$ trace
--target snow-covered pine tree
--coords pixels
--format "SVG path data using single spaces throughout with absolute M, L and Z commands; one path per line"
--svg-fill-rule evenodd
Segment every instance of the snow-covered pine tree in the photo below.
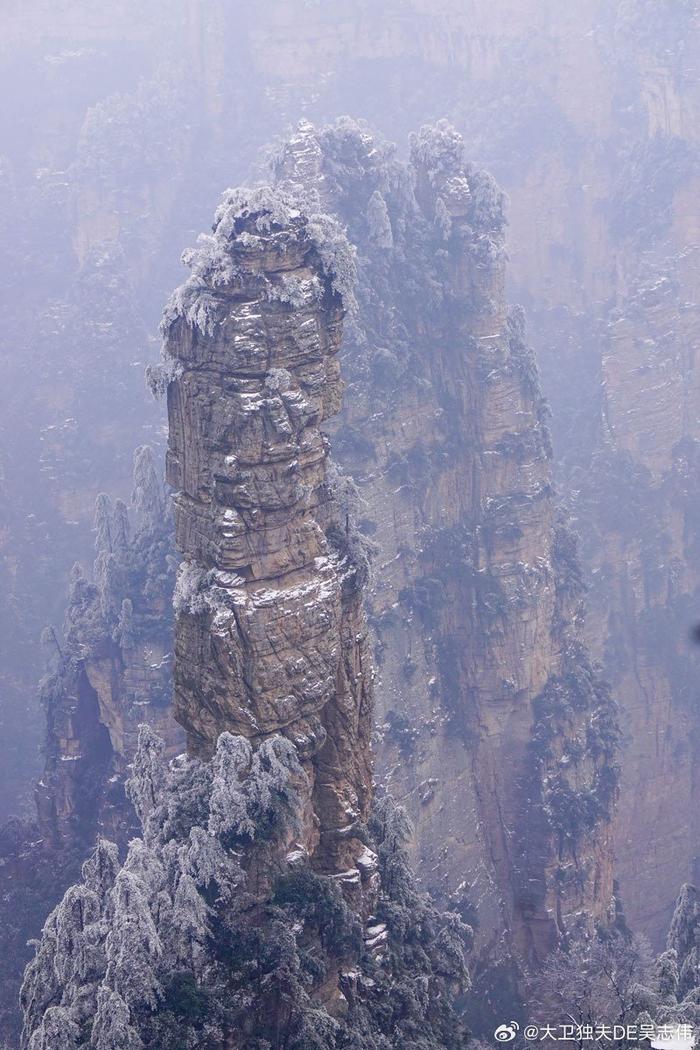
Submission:
M 149 446 L 145 445 L 137 448 L 134 454 L 134 465 L 132 503 L 144 526 L 149 529 L 156 529 L 162 522 L 164 511 L 164 502 L 162 486 L 155 468 L 152 450 Z
M 124 598 L 121 603 L 118 623 L 113 634 L 114 638 L 123 649 L 132 649 L 136 642 L 136 637 L 133 612 L 133 604 L 130 598 Z
M 95 550 L 99 553 L 112 551 L 112 507 L 110 497 L 105 493 L 101 493 L 96 497 L 95 506 L 94 526 L 95 536 Z
M 46 924 L 22 988 L 25 1050 L 79 1047 L 91 1050 L 160 1050 L 175 1045 L 223 1050 L 234 1030 L 251 1048 L 397 1050 L 408 1045 L 429 1050 L 454 1050 L 466 1044 L 450 1002 L 453 988 L 466 977 L 461 947 L 466 932 L 456 916 L 442 917 L 412 885 L 403 856 L 406 824 L 389 800 L 384 800 L 372 825 L 378 840 L 368 838 L 368 859 L 376 849 L 381 883 L 370 949 L 364 947 L 359 919 L 344 901 L 338 880 L 311 871 L 296 854 L 287 856 L 297 778 L 302 775 L 289 740 L 273 736 L 253 752 L 249 743 L 223 733 L 211 764 L 183 756 L 166 765 L 159 740 L 144 727 L 128 790 L 145 825 L 146 837 L 133 840 L 121 867 L 114 846 L 102 839 L 83 867 L 83 882 L 69 890 Z M 330 1012 L 315 995 L 330 972 L 337 972 L 347 1001 L 341 1012 Z M 389 889 L 391 870 L 400 882 L 399 899 Z M 223 814 L 229 800 L 237 815 L 233 822 Z
M 129 1008 L 121 996 L 115 991 L 104 985 L 98 990 L 97 1007 L 92 1028 L 90 1046 L 96 1050 L 142 1050 L 143 1044 L 136 1031 L 131 1024 L 131 1016 Z
M 700 901 L 696 887 L 686 883 L 681 889 L 674 911 L 667 939 L 667 948 L 676 951 L 679 972 L 678 995 L 682 997 L 700 985 Z
M 128 513 L 128 509 L 125 502 L 119 498 L 115 500 L 111 526 L 112 543 L 114 551 L 123 552 L 128 549 L 130 530 L 130 526 Z
M 367 224 L 370 242 L 377 248 L 387 250 L 393 247 L 393 236 L 390 218 L 385 200 L 379 190 L 375 190 L 370 197 L 367 206 Z
M 442 197 L 438 196 L 436 200 L 435 209 L 435 215 L 434 220 L 436 228 L 439 230 L 443 240 L 448 240 L 450 236 L 452 227 L 452 221 L 446 205 Z
M 148 837 L 150 819 L 162 801 L 165 785 L 166 771 L 164 759 L 164 743 L 148 726 L 144 725 L 140 728 L 138 747 L 131 774 L 126 786 L 128 795 L 142 824 L 146 837 Z

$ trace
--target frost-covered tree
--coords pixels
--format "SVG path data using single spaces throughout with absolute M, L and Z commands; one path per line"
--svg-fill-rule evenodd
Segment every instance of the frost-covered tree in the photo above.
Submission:
M 682 996 L 692 989 L 700 986 L 700 902 L 697 889 L 693 885 L 685 884 L 682 888 L 676 903 L 667 939 L 667 949 L 675 951 L 679 970 L 678 993 Z
M 41 937 L 35 944 L 35 955 L 26 968 L 20 998 L 26 1032 L 30 1035 L 38 1029 L 46 1012 L 51 1006 L 60 1001 L 62 991 L 55 965 L 55 959 L 57 947 L 57 909 L 54 909 L 47 919 L 42 930 Z
M 111 524 L 112 545 L 114 550 L 123 553 L 129 548 L 130 527 L 128 509 L 124 501 L 120 499 L 115 500 Z
M 263 742 L 253 754 L 250 773 L 244 785 L 253 827 L 266 829 L 273 822 L 297 831 L 299 824 L 300 799 L 295 782 L 307 779 L 298 760 L 296 749 L 290 741 L 280 736 L 275 736 Z
M 678 958 L 682 960 L 692 948 L 695 942 L 695 932 L 700 916 L 698 893 L 695 887 L 689 884 L 684 884 L 677 899 L 667 938 L 667 948 L 676 952 Z
M 166 395 L 169 384 L 183 373 L 182 365 L 168 352 L 164 344 L 161 349 L 160 363 L 148 365 L 145 371 L 146 382 L 154 399 L 159 400 Z M 207 331 L 207 323 L 205 319 L 205 326 L 203 330 Z
M 219 896 L 230 897 L 243 881 L 243 874 L 237 859 L 223 847 L 218 836 L 201 827 L 193 827 L 190 832 L 188 841 L 179 848 L 179 867 L 181 871 L 191 877 L 199 889 L 205 891 L 215 886 Z
M 91 1047 L 96 1050 L 142 1050 L 143 1044 L 138 1034 L 131 1024 L 131 1017 L 129 1008 L 121 996 L 115 991 L 104 985 L 98 990 L 97 1007 L 91 1033 Z
M 162 801 L 165 787 L 166 771 L 164 759 L 164 743 L 147 725 L 141 725 L 139 733 L 138 746 L 130 777 L 127 783 L 127 793 L 147 834 L 150 818 Z
M 474 225 L 481 229 L 500 232 L 505 224 L 504 208 L 506 198 L 493 177 L 486 171 L 480 170 L 473 173 L 470 179 L 471 201 L 471 217 Z
M 171 922 L 173 953 L 178 967 L 191 968 L 195 975 L 200 975 L 206 956 L 206 944 L 210 935 L 209 922 L 209 909 L 197 887 L 195 880 L 188 874 L 183 872 L 178 879 L 174 897 Z
M 209 810 L 209 832 L 218 836 L 229 834 L 255 836 L 255 825 L 249 812 L 249 803 L 242 786 L 242 778 L 249 770 L 252 757 L 252 749 L 249 742 L 244 738 L 224 732 L 220 737 L 213 763 L 213 779 Z
M 356 253 L 355 248 L 349 242 L 343 229 L 335 218 L 325 213 L 317 212 L 310 215 L 308 221 L 308 231 L 318 252 L 323 267 L 330 280 L 333 290 L 340 296 L 345 310 L 352 314 L 356 311 L 357 303 L 355 296 L 355 288 L 357 280 L 357 273 L 355 257 Z
M 95 549 L 99 553 L 112 551 L 112 507 L 110 498 L 106 493 L 101 493 L 96 497 L 94 521 L 95 541 Z
M 99 588 L 101 613 L 106 624 L 113 624 L 119 617 L 122 602 L 121 595 L 122 574 L 117 556 L 113 553 L 101 552 L 95 564 L 95 577 Z
M 434 222 L 443 240 L 448 240 L 450 236 L 452 228 L 452 220 L 446 205 L 442 197 L 438 196 L 436 200 Z
M 679 983 L 678 956 L 675 949 L 668 949 L 656 958 L 652 969 L 650 983 L 663 1001 L 675 1001 L 678 995 Z
M 45 626 L 42 631 L 40 638 L 40 642 L 46 663 L 46 667 L 48 671 L 55 670 L 63 654 L 59 645 L 54 628 L 50 626 Z
M 155 468 L 152 450 L 149 446 L 145 445 L 137 448 L 134 454 L 133 482 L 132 503 L 145 527 L 154 531 L 161 524 L 164 513 L 164 501 L 161 483 Z
M 444 177 L 464 168 L 464 143 L 462 137 L 447 119 L 442 119 L 433 125 L 423 125 L 418 132 L 411 134 L 409 139 L 411 160 L 414 166 L 425 169 L 432 183 L 436 183 Z
M 390 218 L 385 199 L 379 191 L 375 190 L 370 197 L 367 206 L 367 225 L 370 242 L 379 249 L 390 250 L 393 246 L 393 236 Z
M 387 892 L 396 900 L 408 903 L 412 898 L 414 890 L 412 876 L 408 858 L 407 845 L 412 836 L 413 830 L 405 809 L 395 803 L 391 796 L 385 796 L 375 804 L 371 827 L 378 845 L 378 855 L 384 871 L 384 882 Z
M 603 930 L 595 935 L 582 933 L 571 938 L 569 943 L 552 952 L 535 977 L 531 991 L 531 1008 L 536 1019 L 544 1022 L 560 1009 L 577 1024 L 609 1024 L 634 1023 L 643 1011 L 655 1008 L 656 1000 L 649 981 L 652 958 L 648 944 L 641 937 L 632 937 L 628 932 Z
M 195 615 L 205 612 L 208 606 L 204 592 L 205 574 L 199 566 L 194 563 L 185 560 L 180 563 L 178 570 L 173 595 L 173 608 L 177 614 L 184 612 Z
M 130 598 L 126 598 L 122 600 L 119 616 L 119 620 L 113 636 L 114 638 L 123 649 L 128 649 L 133 648 L 136 642 L 136 636 L 133 611 L 133 604 Z
M 373 942 L 385 945 L 381 959 L 363 949 L 361 917 L 345 902 L 338 881 L 291 862 L 287 855 L 304 774 L 291 741 L 273 736 L 256 747 L 230 734 L 222 733 L 211 764 L 183 756 L 166 765 L 159 742 L 144 728 L 128 791 L 144 824 L 144 837 L 133 840 L 120 867 L 115 847 L 101 839 L 83 868 L 83 883 L 71 888 L 47 922 L 25 977 L 22 998 L 25 1020 L 24 1047 L 70 1047 L 76 1032 L 79 1045 L 95 1050 L 157 1050 L 176 1045 L 224 1050 L 232 1032 L 245 1033 L 256 1047 L 392 1050 L 410 1046 L 449 1050 L 464 1046 L 463 1033 L 450 1006 L 450 989 L 465 978 L 460 944 L 464 931 L 456 915 L 443 917 L 406 881 L 400 901 L 390 893 L 387 872 L 403 839 L 400 821 L 385 803 L 374 824 L 379 839 L 365 850 L 369 858 L 376 847 L 381 881 L 374 924 Z M 345 1016 L 331 1017 L 314 994 L 342 968 L 356 982 Z M 55 1029 L 66 1043 L 51 1043 Z
M 44 1015 L 40 1025 L 34 1033 L 28 1045 L 28 1050 L 79 1050 L 80 1029 L 72 1010 L 59 1006 L 53 1006 L 48 1009 Z M 109 1050 L 115 1050 L 113 1045 Z
M 364 503 L 357 486 L 351 476 L 342 474 L 332 460 L 327 463 L 327 486 L 338 509 L 339 525 L 331 526 L 327 533 L 329 539 L 354 570 L 356 585 L 363 586 L 370 576 L 371 560 L 376 548 L 359 530 L 357 524 L 358 513 Z
M 117 845 L 99 836 L 94 850 L 82 866 L 82 875 L 85 886 L 97 895 L 102 904 L 102 909 L 106 907 L 107 898 L 114 885 L 119 868 L 119 855 Z
M 87 589 L 89 585 L 83 567 L 79 562 L 75 562 L 71 569 L 69 577 L 69 602 L 72 604 L 78 604 L 85 601 Z
M 161 992 L 161 985 L 157 973 L 163 949 L 148 903 L 148 887 L 133 873 L 123 868 L 117 877 L 113 891 L 113 914 L 105 944 L 106 966 L 105 983 L 118 993 L 129 1007 L 146 1006 L 152 1009 L 157 1005 Z
M 56 914 L 56 946 L 55 967 L 58 978 L 64 986 L 74 987 L 76 991 L 83 985 L 98 962 L 95 955 L 97 950 L 92 926 L 99 921 L 101 914 L 101 901 L 96 893 L 82 883 L 69 888 L 58 906 Z

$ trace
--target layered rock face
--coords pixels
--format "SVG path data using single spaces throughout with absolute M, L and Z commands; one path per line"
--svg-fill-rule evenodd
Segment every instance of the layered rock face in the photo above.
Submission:
M 363 501 L 360 526 L 377 547 L 370 611 L 380 683 L 381 769 L 391 789 L 407 804 L 416 827 L 415 859 L 426 886 L 467 911 L 478 904 L 483 944 L 512 937 L 522 957 L 540 957 L 560 932 L 581 918 L 605 918 L 612 899 L 612 864 L 607 817 L 614 792 L 615 719 L 609 698 L 593 673 L 582 640 L 581 583 L 573 539 L 557 519 L 552 490 L 549 441 L 535 364 L 524 340 L 521 315 L 505 306 L 502 195 L 490 178 L 465 164 L 461 137 L 447 124 L 424 128 L 412 140 L 410 165 L 398 162 L 393 148 L 346 119 L 318 133 L 305 124 L 274 162 L 281 183 L 309 186 L 342 217 L 358 250 L 359 310 L 344 353 L 350 387 L 341 423 L 333 435 L 338 456 L 357 480 Z
M 698 877 L 697 652 L 690 632 L 699 615 L 699 582 L 696 570 L 698 505 L 697 368 L 692 350 L 700 332 L 697 309 L 684 297 L 683 283 L 698 267 L 686 259 L 647 273 L 622 301 L 611 323 L 602 361 L 606 384 L 601 442 L 575 504 L 586 539 L 584 550 L 592 572 L 591 641 L 604 656 L 607 672 L 627 715 L 615 850 L 620 883 L 629 917 L 658 943 L 667 924 L 679 880 Z M 650 842 L 644 865 L 638 864 L 641 841 Z
M 193 257 L 194 275 L 175 297 L 166 316 L 166 353 L 173 375 L 168 387 L 169 441 L 166 476 L 175 490 L 176 542 L 184 557 L 176 590 L 175 715 L 187 730 L 189 751 L 207 757 L 225 728 L 258 743 L 279 732 L 295 743 L 309 777 L 308 811 L 300 843 L 322 871 L 353 871 L 360 848 L 352 829 L 366 819 L 371 796 L 370 748 L 372 685 L 361 599 L 364 566 L 361 548 L 328 467 L 328 444 L 319 426 L 339 410 L 341 387 L 338 360 L 342 314 L 338 274 L 353 272 L 350 252 L 329 218 L 301 219 L 292 202 L 257 191 L 248 199 L 233 194 L 219 209 L 212 239 Z

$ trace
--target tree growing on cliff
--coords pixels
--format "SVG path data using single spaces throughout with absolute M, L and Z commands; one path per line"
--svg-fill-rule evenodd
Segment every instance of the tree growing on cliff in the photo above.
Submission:
M 693 885 L 685 884 L 679 894 L 670 926 L 667 941 L 667 949 L 675 953 L 679 973 L 677 993 L 681 998 L 693 989 L 700 987 L 700 902 L 697 889 Z
M 367 206 L 367 225 L 370 242 L 379 249 L 388 250 L 393 247 L 393 236 L 390 218 L 385 200 L 379 190 L 375 190 L 370 197 Z
M 113 634 L 114 639 L 124 650 L 133 648 L 136 642 L 136 635 L 133 611 L 133 604 L 130 598 L 124 598 L 121 603 L 118 623 Z
M 104 493 L 100 493 L 96 498 L 95 507 L 94 527 L 95 535 L 95 548 L 98 554 L 105 552 L 111 552 L 112 548 L 112 537 L 111 533 L 112 523 L 112 508 L 111 501 L 108 495 Z
M 464 165 L 464 145 L 462 137 L 447 119 L 442 119 L 431 125 L 423 125 L 417 133 L 412 133 L 409 138 L 411 162 L 416 167 L 425 169 L 431 182 L 435 184 L 442 178 L 462 169 Z
M 162 486 L 155 468 L 152 450 L 149 446 L 145 445 L 137 448 L 134 455 L 133 485 L 132 502 L 146 528 L 156 530 L 162 521 L 164 513 L 164 503 Z
M 649 985 L 652 954 L 646 941 L 617 931 L 601 931 L 598 935 L 576 934 L 569 942 L 549 955 L 531 985 L 530 1006 L 532 1019 L 543 1024 L 553 1017 L 570 1018 L 575 1025 L 621 1025 L 635 1023 L 641 1013 L 655 1006 L 655 996 Z
M 114 508 L 111 521 L 111 530 L 112 545 L 114 550 L 121 553 L 127 551 L 129 546 L 130 527 L 127 504 L 121 499 L 115 499 Z
M 142 1050 L 143 1043 L 131 1023 L 131 1015 L 127 1005 L 119 993 L 103 985 L 98 991 L 97 1006 L 91 1034 L 91 1044 L 95 1050 L 129 1050 Z

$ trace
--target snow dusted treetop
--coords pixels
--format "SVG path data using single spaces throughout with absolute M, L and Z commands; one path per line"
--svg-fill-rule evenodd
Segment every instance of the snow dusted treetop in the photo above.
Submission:
M 204 334 L 212 334 L 218 303 L 217 291 L 237 282 L 251 260 L 254 264 L 263 246 L 262 235 L 278 232 L 282 237 L 285 230 L 304 227 L 306 235 L 317 249 L 326 276 L 335 292 L 341 296 L 346 310 L 353 307 L 356 276 L 354 252 L 337 220 L 319 210 L 317 201 L 267 186 L 252 188 L 239 188 L 226 191 L 216 211 L 212 234 L 200 234 L 197 246 L 183 253 L 182 260 L 192 271 L 191 276 L 172 295 L 165 309 L 161 328 L 165 336 L 176 318 L 183 317 Z M 253 232 L 248 220 L 253 218 Z

